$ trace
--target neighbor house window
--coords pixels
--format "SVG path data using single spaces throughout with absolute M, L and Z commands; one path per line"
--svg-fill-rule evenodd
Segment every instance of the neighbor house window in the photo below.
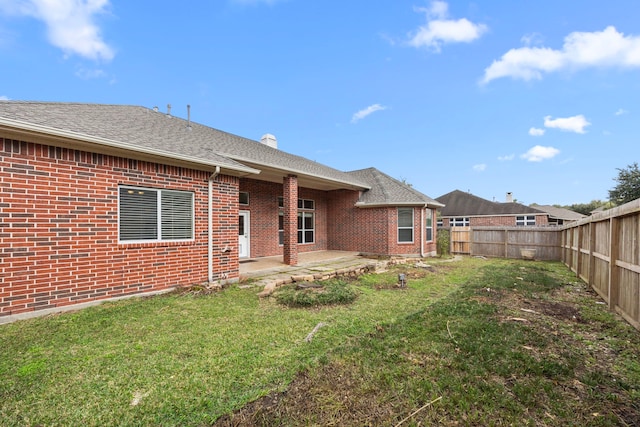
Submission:
M 194 193 L 186 191 L 161 190 L 146 188 L 120 186 L 119 191 L 119 240 L 124 242 L 147 241 L 177 241 L 190 240 L 194 238 Z
M 398 208 L 398 243 L 409 243 L 413 242 L 413 208 Z
M 242 205 L 249 205 L 249 193 L 247 192 L 239 192 L 239 204 Z
M 470 221 L 468 217 L 457 217 L 455 218 L 450 218 L 449 225 L 450 223 L 450 227 L 470 226 Z
M 298 199 L 297 230 L 297 241 L 299 244 L 312 243 L 315 241 L 315 215 L 314 211 L 315 207 L 315 203 L 313 200 L 303 199 Z M 278 237 L 280 246 L 284 244 L 284 213 L 281 209 L 279 212 L 279 222 Z M 283 208 L 284 204 L 283 197 L 278 197 L 278 207 Z
M 426 241 L 429 242 L 433 240 L 433 211 L 430 209 L 426 209 L 425 216 L 425 231 Z
M 535 216 L 533 215 L 529 215 L 525 216 L 517 216 L 516 219 L 516 226 L 534 226 L 536 225 Z

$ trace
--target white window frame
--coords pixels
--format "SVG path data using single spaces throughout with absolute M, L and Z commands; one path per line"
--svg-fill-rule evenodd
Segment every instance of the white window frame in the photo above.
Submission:
M 239 205 L 244 206 L 248 206 L 249 204 L 250 197 L 249 192 L 245 192 L 241 191 L 239 193 Z M 243 201 L 246 200 L 246 202 Z
M 535 226 L 536 224 L 536 219 L 535 215 L 519 215 L 521 216 L 516 216 L 516 226 Z
M 452 227 L 466 227 L 470 226 L 470 221 L 469 217 L 453 217 L 449 219 L 449 226 Z
M 297 240 L 298 244 L 311 244 L 315 243 L 315 201 L 310 199 L 298 199 L 298 205 L 297 216 L 298 220 L 297 235 Z M 284 238 L 284 230 L 280 225 L 280 218 L 283 218 L 284 214 L 282 209 L 284 205 L 284 201 L 283 197 L 278 197 L 279 214 L 278 239 L 279 246 L 283 246 Z M 305 217 L 311 217 L 312 224 L 312 228 L 306 228 L 304 219 Z M 312 232 L 311 240 L 307 241 L 306 236 L 307 232 Z M 303 221 L 299 221 L 301 217 Z
M 427 208 L 426 210 L 425 208 L 425 241 L 428 242 L 432 242 L 433 240 L 433 210 Z
M 164 242 L 189 242 L 195 240 L 195 197 L 193 192 L 181 190 L 148 188 L 146 187 L 126 186 L 123 185 L 118 187 L 118 242 L 125 244 Z M 121 197 L 122 191 L 132 194 L 137 193 L 141 195 L 145 193 L 151 194 L 155 194 L 155 222 L 152 215 L 150 221 L 144 217 L 144 212 L 138 219 L 138 221 L 145 221 L 149 229 L 155 229 L 155 236 L 152 238 L 122 238 L 122 232 L 121 228 L 123 220 L 123 201 Z M 179 194 L 185 196 L 190 195 L 190 201 L 183 211 L 189 210 L 188 226 L 184 228 L 190 232 L 190 236 L 177 238 L 163 237 L 163 215 L 162 210 L 170 207 L 165 204 L 163 207 L 163 193 L 168 200 L 170 193 Z M 185 221 L 185 216 L 181 221 Z
M 303 210 L 299 210 L 297 215 L 298 219 L 298 244 L 310 244 L 315 243 L 315 214 L 313 211 Z M 311 228 L 306 228 L 306 223 L 305 218 L 311 218 Z M 310 231 L 311 235 L 311 239 L 309 240 L 306 239 L 307 235 Z
M 415 231 L 414 228 L 414 208 L 397 208 L 397 242 L 401 244 L 409 244 L 414 242 Z M 411 226 L 400 225 L 400 211 L 411 211 Z M 401 240 L 400 235 L 402 230 L 411 230 L 411 240 Z

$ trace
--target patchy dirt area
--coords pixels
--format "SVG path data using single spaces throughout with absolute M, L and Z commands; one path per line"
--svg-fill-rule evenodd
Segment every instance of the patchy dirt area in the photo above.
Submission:
M 376 393 L 362 393 L 362 380 L 353 377 L 351 372 L 336 364 L 328 364 L 313 372 L 304 372 L 298 375 L 285 392 L 271 394 L 249 404 L 233 414 L 222 417 L 214 425 L 220 427 L 235 427 L 291 425 L 292 420 L 302 420 L 298 425 L 341 426 L 345 425 L 372 426 L 387 425 L 387 421 L 393 418 L 397 410 L 393 405 L 383 404 L 378 401 Z

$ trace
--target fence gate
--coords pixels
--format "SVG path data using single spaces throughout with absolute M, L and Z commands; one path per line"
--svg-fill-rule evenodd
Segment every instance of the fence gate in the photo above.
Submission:
M 451 254 L 464 254 L 471 255 L 471 227 L 450 227 L 450 236 Z

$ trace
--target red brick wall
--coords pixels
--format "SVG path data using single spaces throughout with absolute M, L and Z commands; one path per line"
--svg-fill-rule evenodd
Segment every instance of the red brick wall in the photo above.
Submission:
M 397 232 L 397 207 L 383 207 L 361 208 L 354 207 L 360 195 L 356 191 L 338 190 L 329 193 L 329 224 L 328 228 L 329 248 L 337 250 L 354 251 L 371 254 L 386 255 L 408 255 L 419 256 L 421 252 L 421 240 L 424 236 L 421 227 L 421 208 L 414 208 L 414 243 L 398 243 Z M 436 242 L 435 212 L 434 211 L 433 241 L 424 244 L 424 254 L 431 253 L 435 254 Z
M 413 207 L 414 228 L 413 233 L 413 243 L 399 243 L 397 227 L 398 219 L 398 209 L 394 207 L 389 209 L 389 254 L 395 255 L 420 256 L 423 249 L 425 255 L 431 254 L 435 254 L 436 248 L 436 228 L 432 223 L 433 229 L 433 239 L 430 243 L 425 241 L 423 246 L 421 246 L 422 239 L 426 239 L 426 231 L 422 229 L 423 225 L 424 209 L 420 207 Z M 435 212 L 433 216 L 435 219 Z
M 390 220 L 388 208 L 355 208 L 359 196 L 358 191 L 338 190 L 330 192 L 329 207 L 329 247 L 336 250 L 353 251 L 374 254 L 389 254 L 389 249 L 388 229 Z
M 79 303 L 197 283 L 207 281 L 207 252 L 208 172 L 187 169 L 0 138 L 0 304 L 0 316 Z M 195 241 L 183 243 L 118 244 L 118 185 L 129 185 L 159 189 L 189 190 L 195 193 Z M 214 184 L 214 277 L 238 278 L 238 253 L 225 254 L 215 249 L 228 243 L 237 248 L 237 178 L 220 176 Z

